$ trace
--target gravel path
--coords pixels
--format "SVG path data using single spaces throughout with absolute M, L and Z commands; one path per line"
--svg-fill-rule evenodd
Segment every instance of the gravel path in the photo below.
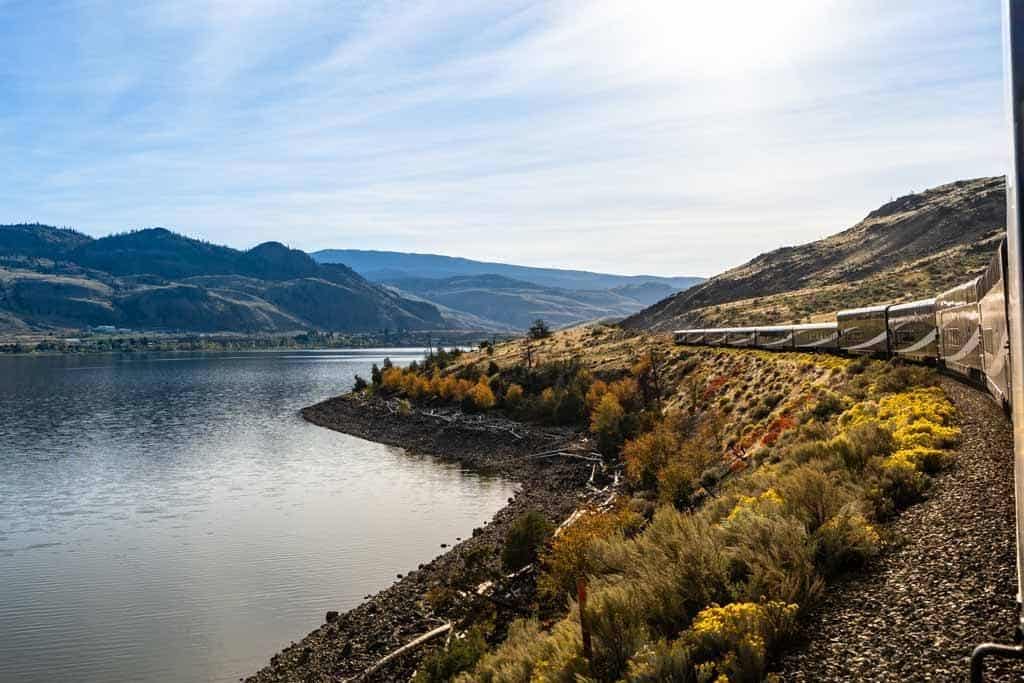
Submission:
M 963 440 L 955 468 L 940 477 L 928 500 L 904 512 L 893 525 L 898 546 L 885 554 L 871 571 L 834 588 L 809 621 L 809 641 L 783 659 L 778 666 L 784 681 L 962 681 L 968 679 L 968 657 L 975 644 L 986 641 L 1010 642 L 1016 617 L 1015 594 L 1011 433 L 1009 423 L 995 403 L 983 393 L 944 378 L 943 387 L 961 413 Z M 1024 665 L 988 662 L 987 681 L 1023 680 Z

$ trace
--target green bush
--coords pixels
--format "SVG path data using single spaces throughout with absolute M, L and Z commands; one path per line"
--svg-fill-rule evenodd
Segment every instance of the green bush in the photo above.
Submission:
M 460 673 L 467 671 L 473 667 L 487 651 L 487 644 L 481 629 L 473 628 L 462 637 L 453 638 L 448 648 L 437 651 L 425 658 L 413 679 L 413 683 L 447 683 Z
M 633 658 L 624 679 L 628 683 L 699 683 L 694 669 L 691 646 L 681 641 L 668 642 L 660 640 L 644 649 Z
M 621 585 L 603 589 L 595 594 L 586 611 L 587 619 L 591 630 L 593 651 L 592 672 L 601 681 L 618 681 L 625 672 L 629 660 L 649 638 L 645 620 L 645 605 L 643 599 L 630 587 Z
M 922 500 L 930 485 L 930 479 L 906 460 L 894 461 L 890 458 L 880 464 L 876 459 L 872 461 L 874 485 L 868 492 L 868 497 L 875 509 L 876 517 L 883 519 L 888 518 L 898 511 Z
M 550 536 L 554 529 L 543 513 L 534 510 L 525 513 L 515 520 L 508 533 L 502 553 L 502 565 L 506 571 L 515 571 L 537 560 L 539 552 Z
M 866 421 L 854 425 L 846 431 L 845 436 L 851 447 L 849 451 L 843 458 L 844 464 L 850 469 L 857 472 L 862 471 L 869 460 L 873 457 L 888 457 L 893 451 L 895 446 L 892 434 L 876 421 Z
M 726 529 L 726 554 L 730 560 L 730 571 L 736 600 L 757 602 L 763 599 L 778 600 L 788 603 L 811 604 L 818 596 L 823 586 L 814 562 L 814 548 L 804 524 L 799 520 L 771 513 L 763 514 L 754 512 L 732 517 L 722 526 Z
M 701 516 L 680 512 L 668 506 L 662 506 L 643 533 L 631 540 L 613 539 L 595 544 L 593 550 L 594 566 L 605 574 L 619 577 L 623 581 L 634 584 L 648 625 L 652 632 L 668 635 L 678 633 L 707 604 L 724 601 L 729 595 L 728 562 L 719 530 Z
M 811 414 L 820 421 L 825 421 L 834 414 L 842 412 L 844 408 L 842 400 L 840 396 L 833 392 L 825 390 L 810 410 Z
M 780 478 L 774 487 L 783 500 L 784 509 L 806 525 L 808 532 L 812 533 L 824 524 L 852 499 L 854 492 L 849 488 L 841 485 L 835 473 L 827 472 L 822 464 L 820 462 L 797 467 Z
M 889 365 L 880 373 L 874 384 L 875 391 L 880 394 L 901 392 L 914 388 L 933 385 L 938 381 L 934 371 L 925 367 L 913 365 Z
M 868 559 L 877 555 L 881 547 L 881 540 L 877 531 L 867 521 L 863 515 L 851 508 L 847 507 L 819 528 L 815 533 L 816 547 L 816 562 L 826 576 L 833 576 L 848 570 L 862 567 Z
M 357 374 L 354 379 L 354 384 L 353 391 L 357 392 L 361 392 L 365 390 L 368 386 L 367 382 L 364 378 Z

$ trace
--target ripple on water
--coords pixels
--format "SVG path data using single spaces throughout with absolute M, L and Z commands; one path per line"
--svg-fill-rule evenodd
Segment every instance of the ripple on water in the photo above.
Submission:
M 300 408 L 338 393 L 385 356 L 400 357 L 393 349 L 347 353 L 335 351 L 324 354 L 182 354 L 169 358 L 67 357 L 0 359 L 0 376 L 13 379 L 13 401 L 0 401 L 0 432 L 6 436 L 0 455 L 0 543 L 0 681 L 232 681 L 259 668 L 277 650 L 317 626 L 326 609 L 347 609 L 437 553 L 438 544 L 467 534 L 511 495 L 514 487 L 309 425 L 296 416 Z

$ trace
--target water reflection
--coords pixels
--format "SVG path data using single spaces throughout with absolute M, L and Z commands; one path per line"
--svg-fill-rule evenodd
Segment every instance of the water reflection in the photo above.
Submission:
M 420 353 L 380 349 L 355 351 L 18 358 L 0 358 L 0 648 L 0 681 L 233 680 L 256 669 L 277 649 L 317 626 L 325 610 L 349 607 L 439 551 L 439 546 L 486 520 L 512 492 L 512 485 L 309 425 L 296 415 L 298 408 L 348 389 L 356 372 L 368 377 L 370 364 L 389 356 L 399 362 L 413 361 Z

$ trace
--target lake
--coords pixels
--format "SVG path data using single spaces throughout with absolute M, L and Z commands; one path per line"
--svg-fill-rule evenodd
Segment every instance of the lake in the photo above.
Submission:
M 327 609 L 349 609 L 395 580 L 489 519 L 516 490 L 512 483 L 310 425 L 299 418 L 298 409 L 350 389 L 356 372 L 369 379 L 370 364 L 389 356 L 399 365 L 423 356 L 416 350 L 378 349 L 223 354 L 99 355 L 0 358 L 0 681 L 234 681 L 261 668 L 275 652 L 319 626 Z

